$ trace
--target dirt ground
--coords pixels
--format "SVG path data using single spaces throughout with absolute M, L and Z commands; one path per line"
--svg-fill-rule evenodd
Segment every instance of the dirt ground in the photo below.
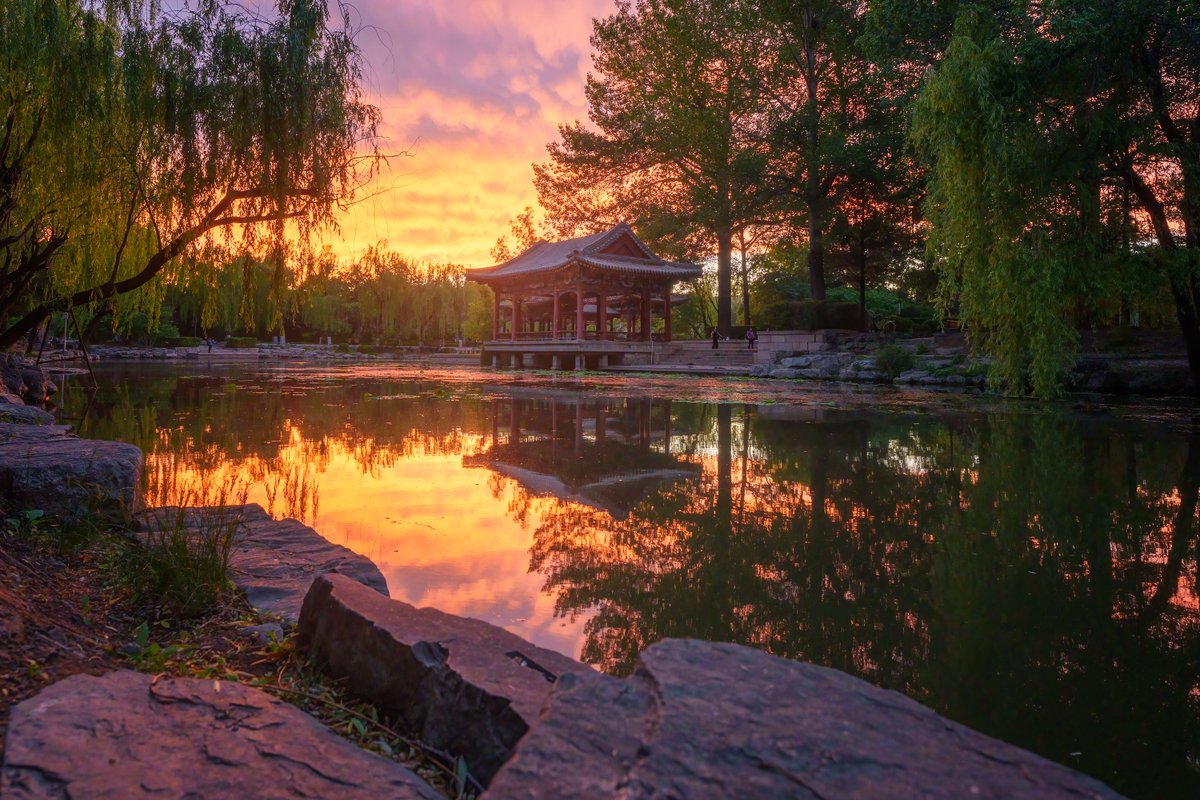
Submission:
M 105 585 L 97 561 L 99 554 L 84 552 L 70 557 L 49 553 L 0 533 L 0 760 L 3 756 L 4 738 L 11 706 L 37 693 L 46 684 L 77 673 L 99 674 L 121 666 L 123 661 L 108 652 L 127 630 L 126 611 Z

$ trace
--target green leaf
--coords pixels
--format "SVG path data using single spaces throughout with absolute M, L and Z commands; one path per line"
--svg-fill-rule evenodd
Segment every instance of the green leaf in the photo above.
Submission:
M 139 649 L 145 649 L 147 644 L 149 641 L 149 626 L 147 622 L 143 622 L 136 630 L 134 636 L 135 642 Z

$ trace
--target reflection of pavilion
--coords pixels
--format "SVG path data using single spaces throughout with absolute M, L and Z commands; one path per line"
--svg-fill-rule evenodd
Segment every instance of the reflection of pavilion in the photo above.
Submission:
M 671 403 L 647 398 L 601 399 L 589 402 L 551 397 L 524 400 L 517 397 L 494 401 L 490 447 L 478 455 L 464 457 L 465 466 L 482 466 L 516 480 L 529 492 L 582 503 L 606 512 L 616 519 L 626 519 L 631 509 L 658 486 L 697 476 L 701 467 L 680 460 L 671 454 Z

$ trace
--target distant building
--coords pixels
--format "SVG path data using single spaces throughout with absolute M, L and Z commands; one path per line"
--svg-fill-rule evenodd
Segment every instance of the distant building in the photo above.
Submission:
M 694 264 L 668 261 L 657 257 L 624 221 L 605 232 L 560 242 L 539 242 L 511 260 L 497 266 L 468 270 L 468 279 L 491 287 L 495 293 L 492 339 L 516 341 L 594 340 L 603 341 L 650 341 L 655 313 L 663 319 L 662 341 L 671 341 L 671 309 L 673 304 L 672 289 L 677 281 L 698 278 L 701 269 Z

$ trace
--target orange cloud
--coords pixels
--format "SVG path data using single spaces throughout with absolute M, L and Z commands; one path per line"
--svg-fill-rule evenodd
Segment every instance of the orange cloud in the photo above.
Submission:
M 612 0 L 541 1 L 525 0 L 482 0 L 475 2 L 369 0 L 356 5 L 363 31 L 359 38 L 367 59 L 366 92 L 383 114 L 382 132 L 387 150 L 409 149 L 410 155 L 394 160 L 365 192 L 370 195 L 343 217 L 341 236 L 328 241 L 344 257 L 357 255 L 365 246 L 385 238 L 391 247 L 412 257 L 480 266 L 492 263 L 488 251 L 514 215 L 536 201 L 530 164 L 545 158 L 545 145 L 557 137 L 556 125 L 586 116 L 584 82 L 590 63 L 591 19 L 613 12 Z

